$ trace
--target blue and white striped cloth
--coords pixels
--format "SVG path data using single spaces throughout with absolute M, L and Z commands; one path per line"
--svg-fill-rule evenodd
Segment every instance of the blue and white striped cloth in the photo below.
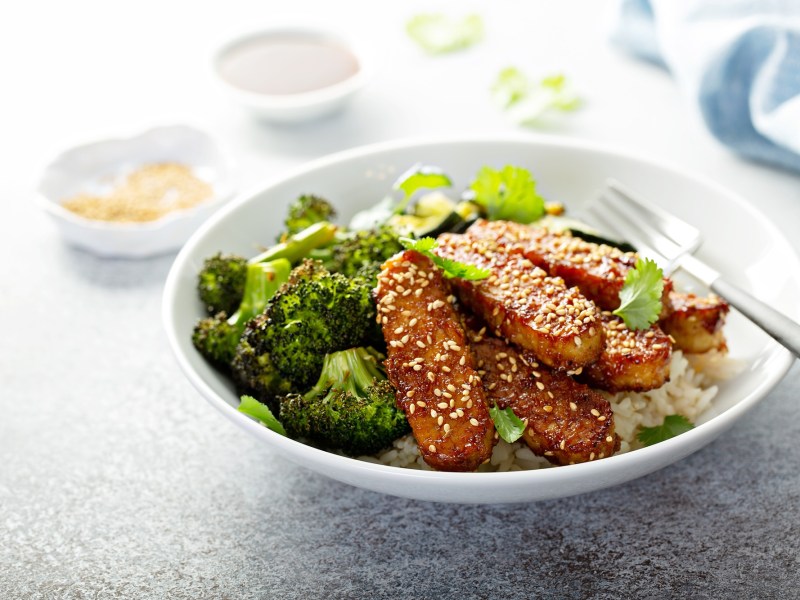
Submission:
M 668 69 L 690 100 L 698 109 L 709 130 L 716 138 L 741 156 L 800 172 L 800 0 L 619 0 L 612 40 L 631 53 Z

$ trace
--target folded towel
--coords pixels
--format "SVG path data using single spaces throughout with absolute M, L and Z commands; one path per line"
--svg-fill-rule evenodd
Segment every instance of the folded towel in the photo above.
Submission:
M 692 103 L 697 107 L 711 133 L 724 144 L 742 156 L 800 172 L 800 0 L 618 0 L 612 40 L 627 51 L 668 69 Z

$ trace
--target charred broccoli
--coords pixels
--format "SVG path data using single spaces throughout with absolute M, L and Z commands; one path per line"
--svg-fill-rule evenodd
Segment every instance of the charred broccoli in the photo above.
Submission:
M 278 289 L 289 277 L 291 265 L 285 258 L 268 262 L 247 265 L 244 291 L 237 311 L 229 317 L 226 312 L 220 312 L 214 316 L 199 321 L 195 327 L 192 339 L 195 346 L 202 355 L 214 365 L 224 370 L 228 368 L 234 357 L 237 345 L 248 321 L 263 311 L 268 302 Z
M 308 227 L 317 223 L 331 221 L 336 217 L 336 212 L 332 205 L 325 199 L 314 195 L 302 195 L 290 205 L 287 217 L 284 223 L 286 231 L 281 237 L 282 240 L 291 235 L 293 235 Z
M 392 441 L 408 432 L 409 426 L 405 416 L 396 406 L 394 389 L 378 365 L 381 356 L 370 348 L 356 347 L 326 355 L 319 380 L 309 392 L 303 395 L 293 394 L 282 399 L 280 405 L 279 420 L 290 436 L 304 438 L 323 447 L 337 449 L 351 455 L 372 454 L 390 445 Z
M 324 354 L 367 343 L 374 334 L 376 309 L 372 299 L 370 285 L 360 278 L 348 278 L 340 274 L 331 274 L 318 262 L 308 260 L 292 271 L 290 278 L 270 301 L 264 313 L 266 317 L 254 321 L 249 329 L 247 338 L 256 356 L 268 355 L 277 370 L 298 389 L 309 389 L 320 375 Z
M 239 306 L 244 290 L 247 273 L 247 258 L 233 254 L 224 255 L 220 253 L 206 259 L 202 268 L 198 275 L 198 288 L 199 296 L 211 316 L 221 312 L 233 314 Z
M 385 225 L 369 230 L 339 233 L 331 245 L 316 250 L 311 253 L 312 257 L 321 260 L 327 269 L 333 272 L 338 272 L 350 277 L 361 276 L 374 284 L 381 266 L 387 259 L 403 249 L 397 234 L 391 227 Z
M 230 365 L 233 378 L 239 390 L 251 394 L 276 413 L 278 409 L 278 399 L 290 393 L 300 391 L 277 370 L 268 351 L 255 351 L 254 346 L 258 347 L 262 346 L 261 339 L 268 317 L 262 313 L 249 321 L 242 336 L 235 348 L 234 356 Z

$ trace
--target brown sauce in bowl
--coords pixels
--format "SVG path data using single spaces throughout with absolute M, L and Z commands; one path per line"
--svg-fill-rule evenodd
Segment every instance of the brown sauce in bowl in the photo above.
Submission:
M 307 34 L 279 34 L 252 38 L 229 49 L 219 60 L 218 70 L 222 78 L 230 84 L 245 91 L 266 95 L 290 95 L 316 91 L 342 82 L 356 75 L 360 69 L 359 61 L 353 53 L 342 44 L 332 40 Z

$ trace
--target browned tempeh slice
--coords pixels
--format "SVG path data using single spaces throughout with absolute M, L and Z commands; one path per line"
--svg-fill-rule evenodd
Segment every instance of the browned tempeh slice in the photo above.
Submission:
M 562 465 L 589 461 L 610 456 L 619 448 L 619 439 L 614 430 L 613 412 L 608 401 L 602 395 L 559 371 L 554 371 L 521 354 L 513 347 L 500 339 L 471 332 L 471 346 L 485 386 L 487 400 L 502 409 L 509 407 L 521 419 L 528 423 L 522 436 L 533 452 L 548 459 L 552 463 Z
M 603 353 L 598 361 L 584 368 L 579 378 L 594 387 L 612 392 L 629 391 L 646 391 L 660 387 L 669 380 L 669 370 L 672 344 L 668 335 L 664 333 L 658 325 L 654 325 L 648 329 L 635 331 L 627 328 L 623 320 L 604 310 L 601 317 L 606 343 Z
M 675 340 L 675 347 L 689 353 L 702 353 L 714 350 L 725 351 L 727 346 L 722 327 L 730 308 L 726 301 L 716 296 L 700 297 L 693 294 L 687 294 L 672 292 L 669 296 L 672 312 L 660 321 L 660 325 Z
M 610 246 L 588 242 L 573 236 L 569 232 L 554 233 L 542 228 L 538 228 L 507 221 L 493 221 L 479 220 L 468 229 L 465 234 L 475 239 L 491 240 L 504 245 L 511 251 L 520 253 L 551 275 L 561 277 L 570 286 L 578 286 L 583 294 L 605 310 L 614 310 L 620 306 L 619 294 L 629 270 L 635 266 L 638 257 L 635 253 L 625 252 Z M 672 288 L 671 280 L 664 278 L 664 301 L 668 293 Z M 664 302 L 665 310 L 670 305 Z
M 443 234 L 438 239 L 439 245 L 435 251 L 441 256 L 492 270 L 489 278 L 477 281 L 454 280 L 461 301 L 487 323 L 497 334 L 522 347 L 530 350 L 543 363 L 554 368 L 574 370 L 597 360 L 603 348 L 602 330 L 599 324 L 599 312 L 594 303 L 586 299 L 577 288 L 567 288 L 561 278 L 551 277 L 520 254 L 507 252 L 504 247 L 490 240 L 475 240 L 463 235 Z
M 471 471 L 490 458 L 495 441 L 493 423 L 489 415 L 480 378 L 474 368 L 464 329 L 452 305 L 449 289 L 438 270 L 427 257 L 410 250 L 396 255 L 385 263 L 379 276 L 376 296 L 378 303 L 378 316 L 388 348 L 388 355 L 385 365 L 388 378 L 396 388 L 398 406 L 405 412 L 424 461 L 435 469 L 449 471 Z

